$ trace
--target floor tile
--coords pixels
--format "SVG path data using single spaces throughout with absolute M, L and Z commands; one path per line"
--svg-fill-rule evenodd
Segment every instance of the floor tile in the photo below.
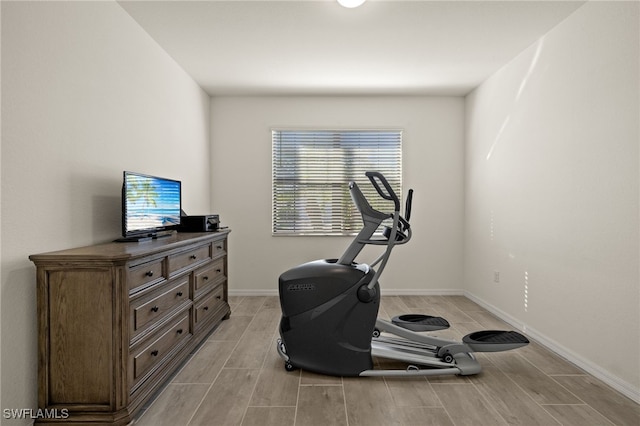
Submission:
M 303 370 L 301 372 L 301 378 L 300 385 L 342 385 L 342 378 L 340 377 L 319 374 Z
M 396 406 L 401 407 L 443 407 L 438 397 L 428 381 L 424 377 L 408 378 L 400 378 L 388 377 L 384 379 L 386 383 L 391 396 Z
M 475 376 L 471 376 L 470 380 L 478 390 L 490 403 L 505 421 L 510 425 L 535 426 L 535 425 L 542 426 L 560 425 L 555 419 L 540 407 L 529 394 L 528 394 L 506 375 L 493 365 L 485 365 L 481 374 Z
M 295 422 L 296 407 L 255 407 L 249 406 L 242 422 L 242 426 L 293 426 Z
M 296 426 L 314 426 L 347 425 L 347 420 L 345 410 L 345 403 L 343 389 L 339 386 L 300 386 L 298 406 L 296 417 Z
M 518 353 L 538 368 L 548 375 L 559 374 L 585 374 L 582 370 L 559 356 L 546 349 L 539 344 L 532 341 L 529 345 L 518 349 Z
M 583 402 L 578 397 L 540 370 L 517 353 L 502 352 L 493 354 L 494 364 L 504 373 L 518 383 L 521 388 L 535 400 L 538 404 L 578 404 Z
M 640 406 L 624 396 L 615 391 L 594 377 L 587 375 L 570 375 L 566 376 L 553 376 L 553 379 L 576 395 L 583 401 L 588 404 L 616 425 L 640 425 Z
M 205 395 L 209 389 L 211 385 L 203 384 L 169 384 L 158 397 L 139 420 L 135 422 L 135 426 L 166 426 L 187 425 Z
M 191 426 L 205 426 L 220 425 L 229 426 L 240 425 L 247 409 L 250 397 L 259 375 L 259 370 L 255 369 L 223 369 L 198 408 L 189 424 Z M 176 423 L 173 425 L 178 425 L 181 423 Z
M 213 333 L 209 336 L 207 340 L 223 340 L 236 341 L 240 339 L 246 329 L 253 319 L 253 316 L 240 316 L 232 312 L 232 314 L 229 319 L 223 321 Z
M 225 365 L 226 368 L 261 368 L 267 351 L 275 349 L 274 333 L 279 321 L 279 313 L 272 309 L 258 311 L 238 342 L 233 352 Z
M 260 372 L 260 374 L 250 402 L 250 406 L 267 406 L 271 407 L 280 406 L 284 406 L 295 407 L 297 403 L 299 385 L 300 383 L 300 370 L 289 372 L 285 371 L 284 362 L 277 353 L 274 346 L 274 350 L 268 351 L 264 365 Z
M 369 377 L 365 378 L 343 378 L 345 396 L 349 426 L 376 426 L 399 425 L 401 417 L 398 414 L 402 409 L 396 405 L 383 378 L 376 378 Z
M 404 407 L 399 413 L 400 417 L 399 424 L 409 426 L 455 426 L 446 410 L 444 408 L 424 407 Z
M 249 315 L 254 315 L 260 309 L 267 299 L 267 296 L 255 296 L 251 297 L 244 297 L 235 307 L 232 311 L 232 315 L 238 315 L 242 316 Z
M 594 409 L 587 405 L 546 405 L 542 407 L 555 418 L 564 426 L 613 426 L 614 424 L 609 421 Z
M 448 296 L 446 299 L 456 306 L 464 312 L 470 311 L 473 312 L 481 311 L 479 312 L 486 312 L 486 310 L 471 300 L 464 296 Z
M 173 379 L 171 383 L 197 383 L 210 384 L 214 381 L 226 362 L 236 345 L 236 342 L 228 341 L 206 341 L 192 357 L 189 361 L 176 375 Z
M 508 424 L 505 421 L 483 396 L 473 384 L 432 384 L 433 387 L 440 399 L 444 407 L 456 426 L 469 425 L 469 426 L 486 425 L 491 425 L 495 426 Z

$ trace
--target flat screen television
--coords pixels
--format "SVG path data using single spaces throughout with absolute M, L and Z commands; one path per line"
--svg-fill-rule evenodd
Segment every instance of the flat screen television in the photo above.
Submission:
M 127 171 L 123 171 L 122 200 L 122 238 L 117 241 L 141 241 L 170 235 L 172 230 L 180 226 L 181 214 L 181 181 Z

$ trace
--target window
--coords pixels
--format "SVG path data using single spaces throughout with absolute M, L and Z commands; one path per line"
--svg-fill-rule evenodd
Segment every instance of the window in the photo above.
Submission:
M 402 194 L 401 182 L 402 178 L 401 157 L 402 132 L 398 130 L 344 131 L 320 131 L 272 130 L 273 158 L 272 231 L 274 235 L 354 235 L 362 228 L 361 216 L 352 202 L 348 187 L 349 181 L 356 181 L 373 207 L 381 211 L 393 211 L 393 203 L 381 199 L 364 174 L 366 170 L 382 172 L 398 195 Z

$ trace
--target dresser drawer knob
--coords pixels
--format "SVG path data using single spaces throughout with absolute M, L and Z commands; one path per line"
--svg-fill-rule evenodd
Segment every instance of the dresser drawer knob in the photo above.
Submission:
M 159 350 L 153 350 L 150 354 L 155 357 L 156 356 L 157 356 L 159 352 L 157 351 Z
M 148 277 L 152 277 L 154 274 L 154 272 L 152 271 L 148 271 L 144 274 Z
M 204 306 L 203 309 L 205 311 L 206 311 L 210 308 L 208 306 Z
M 222 297 L 223 296 L 220 295 L 216 296 L 216 299 L 220 300 Z
M 190 259 L 194 260 L 198 258 L 197 257 L 196 255 L 192 255 L 191 254 Z
M 151 309 L 151 311 L 156 312 L 158 312 L 159 309 L 158 306 L 153 306 Z
M 181 291 L 177 292 L 177 297 L 181 297 L 183 296 L 183 292 Z
M 216 269 L 217 274 L 218 273 L 222 272 L 222 270 L 220 269 Z
M 183 333 L 183 329 L 181 328 L 176 331 L 178 333 L 176 334 L 181 334 Z
M 219 245 L 217 246 L 216 247 L 217 250 L 222 250 L 223 248 L 223 247 Z
M 203 279 L 204 280 L 206 281 L 210 278 L 208 276 L 204 276 Z

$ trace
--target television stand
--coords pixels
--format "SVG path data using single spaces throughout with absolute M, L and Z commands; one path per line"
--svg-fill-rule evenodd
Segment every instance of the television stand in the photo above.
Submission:
M 172 236 L 177 232 L 175 231 L 169 230 L 171 231 L 160 231 L 156 233 L 155 232 L 151 239 L 158 239 Z
M 161 231 L 159 232 L 155 232 L 142 235 L 126 237 L 119 238 L 114 240 L 114 242 L 144 242 L 151 241 L 155 239 L 158 239 L 173 236 L 176 231 Z
M 68 418 L 61 420 L 42 417 L 35 420 L 36 426 L 87 425 L 127 426 L 131 424 L 139 412 L 150 403 L 167 381 L 171 379 L 195 350 L 223 320 L 229 318 L 227 273 L 228 239 L 229 229 L 222 232 L 177 234 L 172 238 L 163 238 L 142 244 L 107 243 L 29 256 L 36 266 L 38 337 L 38 406 L 43 412 L 67 410 Z

